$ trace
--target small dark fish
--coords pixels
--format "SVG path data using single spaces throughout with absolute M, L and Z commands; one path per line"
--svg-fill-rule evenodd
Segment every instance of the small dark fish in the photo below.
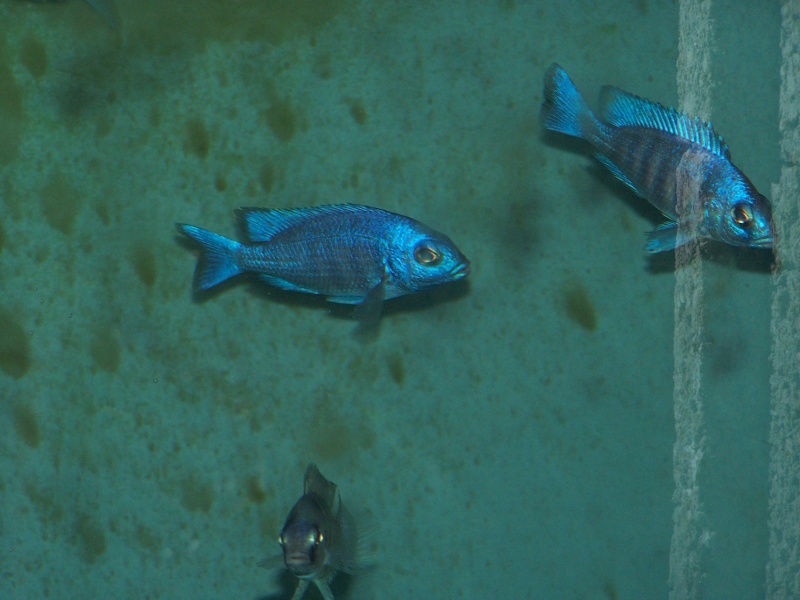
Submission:
M 774 241 L 771 204 L 755 188 L 743 173 L 732 164 L 728 147 L 709 124 L 609 86 L 601 91 L 601 120 L 595 117 L 564 70 L 554 63 L 546 72 L 541 117 L 544 128 L 587 140 L 594 149 L 596 158 L 620 180 L 660 210 L 668 220 L 648 235 L 647 250 L 652 253 L 667 251 L 698 238 L 706 238 L 737 246 L 772 248 Z
M 315 465 L 311 464 L 307 469 L 304 482 L 304 494 L 290 511 L 279 537 L 284 554 L 263 561 L 258 565 L 271 569 L 284 565 L 300 582 L 291 600 L 300 600 L 312 582 L 316 585 L 325 600 L 335 600 L 329 586 L 337 572 L 352 574 L 363 568 L 361 540 L 353 518 L 341 502 L 337 486 L 322 475 Z
M 418 292 L 437 285 L 463 278 L 469 274 L 469 262 L 448 237 L 410 218 L 375 208 L 357 205 L 331 205 L 287 210 L 248 208 L 238 210 L 237 215 L 244 227 L 248 241 L 241 243 L 191 225 L 176 224 L 179 231 L 200 244 L 202 251 L 195 273 L 194 284 L 195 291 L 205 291 L 230 278 L 245 272 L 253 272 L 266 283 L 286 290 L 324 295 L 331 302 L 350 304 L 379 303 L 384 300 Z

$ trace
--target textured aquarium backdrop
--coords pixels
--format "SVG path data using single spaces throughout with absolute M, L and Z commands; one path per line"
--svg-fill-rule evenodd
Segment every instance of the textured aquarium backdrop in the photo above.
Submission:
M 800 235 L 799 230 L 800 2 L 717 0 L 570 1 L 162 0 L 0 0 L 0 598 L 13 600 L 106 598 L 283 600 L 291 598 L 298 581 L 285 569 L 258 566 L 281 552 L 277 539 L 312 462 L 335 485 L 354 521 L 367 531 L 368 568 L 332 580 L 335 599 L 523 598 L 579 600 L 800 597 L 800 372 Z M 450 237 L 472 264 L 468 278 L 386 302 L 379 323 L 363 336 L 350 308 L 239 277 L 204 295 L 191 291 L 198 249 L 176 231 L 174 223 L 191 223 L 239 240 L 234 211 L 242 206 L 285 209 L 344 203 L 367 205 L 411 217 Z M 544 131 L 539 117 L 545 74 L 554 61 L 565 69 L 595 111 L 602 86 L 610 85 L 710 121 L 730 146 L 734 161 L 774 206 L 777 252 L 707 242 L 652 256 L 643 251 L 647 233 L 664 219 L 602 166 L 581 141 Z M 304 598 L 322 597 L 312 585 Z

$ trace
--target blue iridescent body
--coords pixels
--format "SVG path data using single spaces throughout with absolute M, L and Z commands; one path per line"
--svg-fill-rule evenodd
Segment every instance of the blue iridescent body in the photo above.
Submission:
M 286 290 L 324 295 L 332 302 L 352 304 L 384 300 L 412 293 L 468 276 L 469 262 L 448 237 L 411 218 L 372 207 L 345 204 L 283 210 L 254 208 L 240 208 L 237 212 L 249 241 L 242 243 L 191 225 L 176 224 L 179 231 L 200 244 L 202 251 L 195 274 L 194 285 L 196 291 L 204 291 L 238 274 L 251 272 L 267 283 Z
M 601 93 L 601 119 L 595 117 L 563 69 L 554 63 L 546 73 L 541 119 L 545 128 L 587 140 L 593 148 L 596 158 L 620 180 L 660 210 L 668 220 L 648 235 L 647 250 L 652 253 L 671 250 L 696 238 L 707 238 L 737 246 L 772 248 L 774 241 L 771 204 L 731 161 L 729 150 L 711 125 L 612 87 L 604 87 Z

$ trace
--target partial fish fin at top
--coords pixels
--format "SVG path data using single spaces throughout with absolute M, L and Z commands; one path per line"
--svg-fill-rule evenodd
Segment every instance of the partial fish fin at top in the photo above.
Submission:
M 675 110 L 628 93 L 611 86 L 607 86 L 602 89 L 600 99 L 602 119 L 617 127 L 640 127 L 659 130 L 675 135 L 697 144 L 719 156 L 730 160 L 730 154 L 727 146 L 724 142 L 722 136 L 718 135 L 710 123 L 706 123 L 697 118 L 692 118 Z
M 235 257 L 237 252 L 241 245 L 236 241 L 200 228 L 190 225 L 177 223 L 176 228 L 182 233 L 199 244 L 202 250 L 196 267 L 194 279 L 194 291 L 205 291 L 243 272 L 237 263 Z
M 235 214 L 243 225 L 249 241 L 254 242 L 266 242 L 271 240 L 274 236 L 295 226 L 300 224 L 310 218 L 315 216 L 358 212 L 366 210 L 363 206 L 348 204 L 341 205 L 326 205 L 306 208 L 288 209 L 268 209 L 252 207 L 244 207 L 236 210 Z
M 545 75 L 544 86 L 544 98 L 540 113 L 540 119 L 544 127 L 549 130 L 584 139 L 591 139 L 596 133 L 598 126 L 597 121 L 583 98 L 563 68 L 554 63 L 548 69 Z
M 94 8 L 108 23 L 113 28 L 117 29 L 119 26 L 119 15 L 114 0 L 86 0 L 87 4 Z

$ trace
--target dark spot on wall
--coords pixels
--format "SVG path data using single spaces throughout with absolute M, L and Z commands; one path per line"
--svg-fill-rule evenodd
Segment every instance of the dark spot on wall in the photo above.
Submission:
M 249 476 L 245 482 L 245 488 L 248 499 L 255 504 L 264 504 L 272 495 L 266 490 L 258 477 L 254 476 Z
M 54 172 L 40 192 L 41 204 L 45 219 L 52 228 L 66 235 L 71 232 L 82 205 L 82 196 L 78 190 L 73 187 L 66 176 L 59 172 Z
M 140 547 L 154 555 L 158 554 L 162 546 L 162 540 L 150 529 L 144 525 L 138 524 L 134 533 L 134 539 Z
M 111 327 L 102 327 L 94 332 L 90 345 L 90 353 L 96 367 L 102 371 L 111 372 L 116 372 L 119 367 L 121 359 L 121 346 L 116 333 Z
M 157 105 L 153 105 L 150 110 L 149 119 L 150 126 L 155 129 L 161 127 L 162 118 L 162 114 L 160 109 Z
M 587 331 L 592 331 L 596 330 L 598 321 L 597 312 L 590 298 L 588 291 L 582 283 L 574 281 L 565 285 L 561 294 L 561 302 L 566 314 L 569 318 Z
M 405 378 L 405 366 L 403 356 L 399 353 L 393 353 L 387 359 L 390 376 L 395 383 L 401 386 L 404 384 Z
M 260 174 L 259 182 L 263 190 L 268 194 L 272 191 L 276 181 L 276 174 L 275 167 L 268 161 L 263 167 Z
M 134 271 L 142 283 L 149 288 L 153 286 L 157 279 L 157 266 L 155 254 L 149 244 L 139 243 L 134 247 L 131 257 L 132 264 Z
M 38 79 L 46 74 L 48 67 L 48 63 L 47 52 L 44 44 L 32 35 L 26 35 L 22 40 L 20 52 L 20 63 L 34 78 Z
M 367 113 L 365 108 L 360 100 L 355 100 L 350 102 L 350 113 L 353 119 L 357 124 L 362 126 L 366 123 L 367 119 Z
M 218 173 L 215 177 L 214 185 L 215 189 L 219 192 L 225 192 L 228 186 L 226 178 L 222 174 Z
M 46 488 L 38 488 L 29 482 L 26 482 L 24 489 L 30 506 L 34 508 L 41 522 L 45 541 L 53 535 L 55 530 L 60 527 L 66 516 L 66 511 L 58 502 L 63 496 L 57 493 L 52 487 Z
M 256 40 L 276 44 L 301 36 L 311 37 L 331 21 L 350 4 L 345 0 L 270 0 L 266 2 L 250 2 L 246 1 L 224 2 L 217 0 L 192 0 L 191 13 L 187 19 L 186 4 L 159 0 L 137 0 L 135 10 L 129 10 L 125 15 L 126 34 L 143 52 L 160 54 L 198 49 L 214 41 L 226 43 Z
M 108 115 L 102 114 L 103 115 L 98 115 L 95 127 L 95 135 L 97 139 L 102 139 L 108 136 L 112 132 L 114 123 Z
M 94 564 L 106 551 L 107 545 L 105 533 L 98 523 L 91 517 L 85 514 L 78 516 L 75 526 L 74 539 L 81 551 L 82 558 L 89 564 Z
M 608 600 L 619 600 L 619 594 L 617 590 L 616 586 L 613 582 L 607 581 L 604 585 L 604 594 Z
M 339 409 L 338 399 L 324 391 L 315 405 L 311 426 L 308 430 L 309 437 L 308 444 L 314 457 L 320 460 L 326 460 L 338 458 L 361 449 L 372 449 L 376 442 L 376 436 L 365 420 L 361 419 L 350 419 L 344 416 Z
M 10 163 L 17 157 L 24 127 L 25 116 L 22 90 L 18 85 L 16 79 L 10 66 L 10 62 L 4 38 L 0 38 L 0 165 Z
M 210 152 L 211 140 L 209 132 L 205 124 L 200 119 L 194 118 L 187 121 L 186 140 L 184 146 L 184 151 L 188 154 L 193 154 L 202 160 L 206 159 Z
M 316 57 L 313 67 L 314 72 L 321 80 L 330 80 L 333 74 L 332 59 L 329 54 L 321 54 L 315 53 Z
M 0 369 L 13 378 L 18 379 L 24 376 L 30 368 L 31 361 L 29 337 L 10 312 L 0 309 Z
M 14 424 L 17 432 L 20 437 L 29 447 L 34 448 L 39 447 L 41 440 L 40 430 L 37 417 L 32 407 L 26 404 L 21 403 L 14 406 L 13 413 Z
M 291 140 L 296 133 L 298 128 L 297 117 L 292 107 L 289 99 L 279 100 L 275 98 L 270 106 L 266 111 L 266 120 L 268 125 L 276 137 L 280 140 L 285 143 Z
M 181 484 L 181 503 L 188 511 L 207 513 L 211 510 L 215 500 L 215 496 L 213 488 L 210 483 L 200 480 L 198 477 L 192 476 L 185 479 Z

